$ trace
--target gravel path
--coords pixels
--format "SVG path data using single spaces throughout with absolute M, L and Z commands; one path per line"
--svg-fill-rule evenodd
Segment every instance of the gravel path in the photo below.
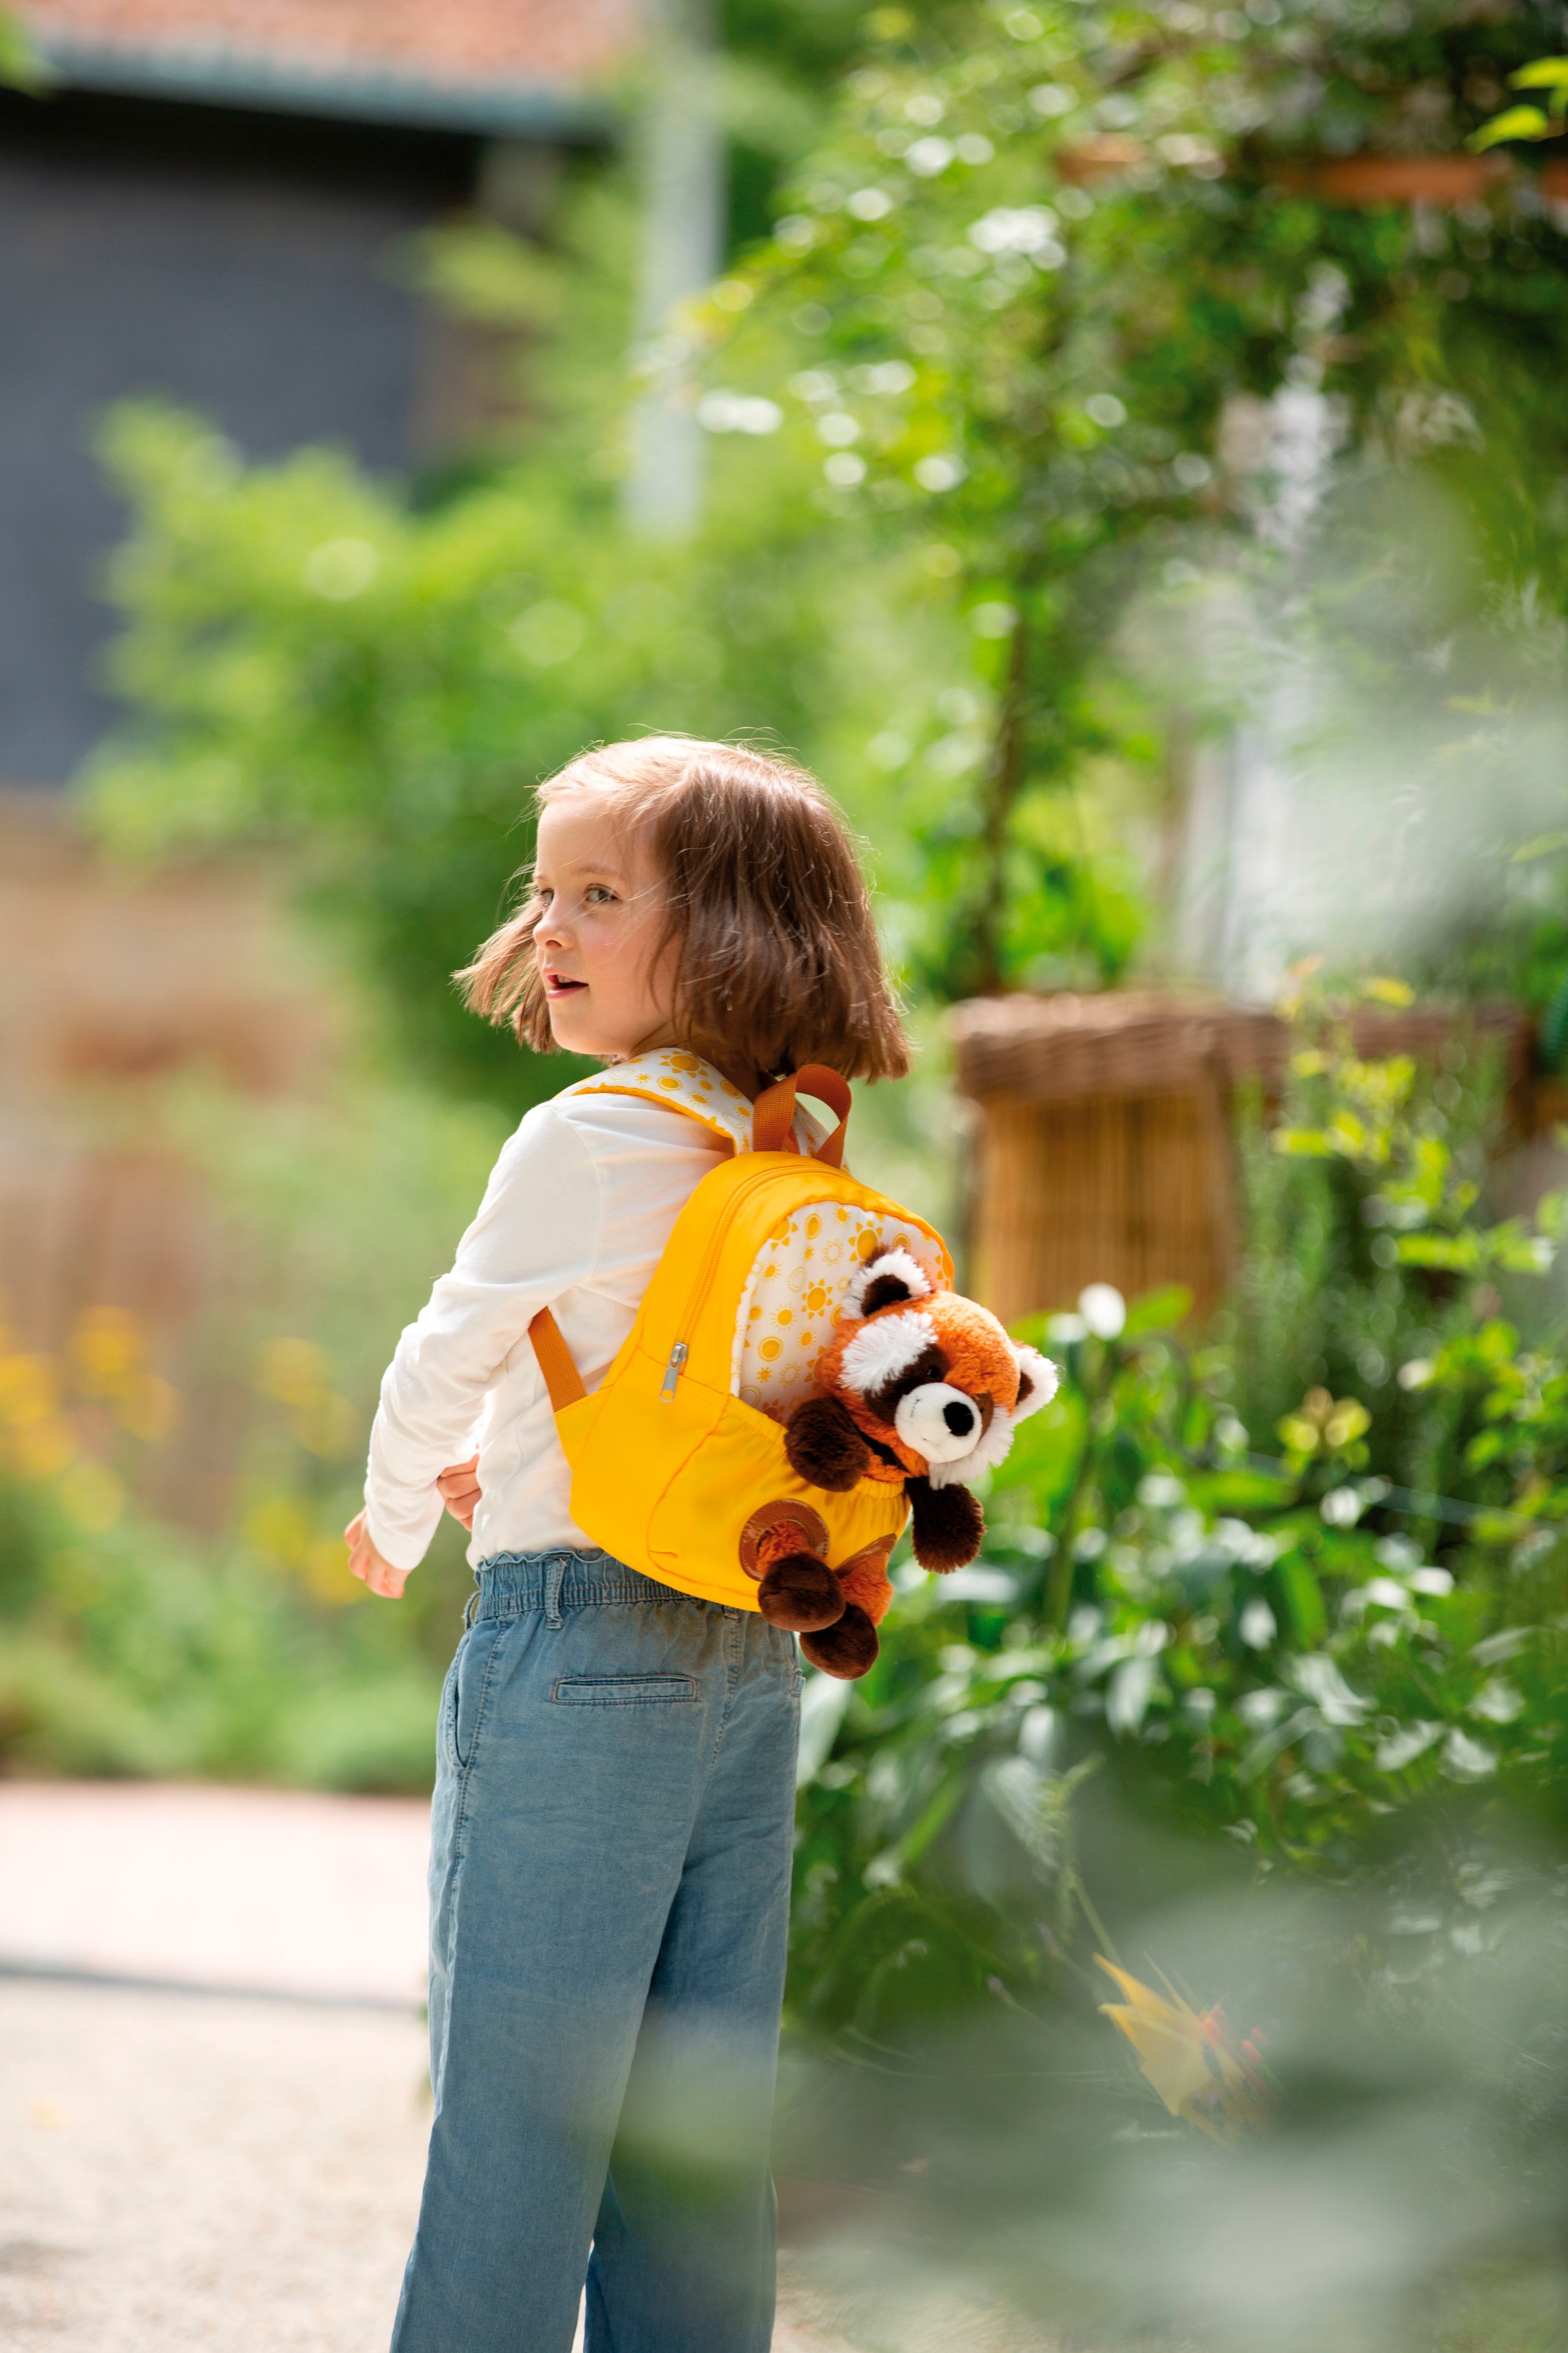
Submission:
M 417 2201 L 428 2116 L 422 2024 L 395 2013 L 12 1978 L 0 1983 L 0 2342 L 9 2353 L 384 2353 Z M 773 2353 L 847 2353 L 823 2316 L 780 2319 Z
M 384 2353 L 416 2203 L 426 2119 L 421 2027 L 413 2016 L 16 1980 L 0 1984 L 0 2342 L 20 2353 L 185 2353 L 185 2348 L 237 2347 L 257 2353 Z
M 422 1993 L 426 1809 L 412 1801 L 206 1788 L 0 1783 L 0 2348 L 18 2353 L 384 2353 L 416 2213 L 429 2113 Z M 950 2303 L 935 2282 L 867 2294 L 851 2256 L 786 2253 L 773 2353 L 1037 2353 L 989 2313 Z

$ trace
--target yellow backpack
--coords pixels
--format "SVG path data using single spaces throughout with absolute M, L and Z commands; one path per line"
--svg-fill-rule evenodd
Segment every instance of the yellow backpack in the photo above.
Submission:
M 753 1107 L 704 1062 L 673 1050 L 640 1058 L 570 1091 L 631 1092 L 688 1113 L 728 1137 L 733 1154 L 698 1183 L 677 1220 L 629 1334 L 597 1389 L 589 1395 L 548 1308 L 534 1319 L 530 1334 L 572 1472 L 571 1507 L 575 1521 L 606 1552 L 659 1582 L 701 1599 L 755 1610 L 761 1538 L 791 1507 L 826 1529 L 828 1564 L 837 1569 L 868 1546 L 897 1538 L 908 1512 L 902 1486 L 867 1479 L 845 1494 L 807 1485 L 787 1463 L 783 1421 L 750 1400 L 777 1371 L 780 1411 L 809 1389 L 809 1365 L 827 1341 L 853 1273 L 865 1260 L 894 1243 L 913 1250 L 943 1288 L 953 1279 L 950 1253 L 932 1227 L 841 1169 L 851 1091 L 840 1075 L 814 1064 L 768 1088 Z M 839 1125 L 805 1153 L 795 1138 L 797 1089 L 829 1105 Z

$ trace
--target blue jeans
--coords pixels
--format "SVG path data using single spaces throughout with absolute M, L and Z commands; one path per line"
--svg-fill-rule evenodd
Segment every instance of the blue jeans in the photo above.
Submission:
M 443 1694 L 433 1820 L 430 2015 L 435 2112 L 421 2210 L 395 2328 L 393 2353 L 569 2353 L 585 2275 L 591 2353 L 767 2353 L 773 2327 L 774 2206 L 767 2158 L 785 1950 L 799 1678 L 794 1641 L 756 1615 L 682 1597 L 598 1552 L 499 1556 L 478 1570 L 479 1593 Z

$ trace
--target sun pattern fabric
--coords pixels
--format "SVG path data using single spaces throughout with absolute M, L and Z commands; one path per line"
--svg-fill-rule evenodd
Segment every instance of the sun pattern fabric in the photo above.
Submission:
M 859 1208 L 828 1202 L 797 1212 L 770 1239 L 751 1270 L 739 1306 L 731 1362 L 731 1392 L 780 1420 L 813 1386 L 816 1362 L 843 1308 L 849 1282 L 859 1266 L 882 1249 L 902 1245 L 939 1284 L 944 1277 L 928 1236 L 897 1219 L 879 1219 Z M 612 1066 L 602 1074 L 578 1082 L 568 1092 L 626 1092 L 663 1102 L 702 1121 L 743 1152 L 752 1148 L 752 1105 L 743 1093 L 706 1060 L 684 1050 L 662 1049 Z M 797 1112 L 793 1131 L 801 1151 L 810 1153 L 826 1133 L 809 1113 Z
M 898 1219 L 876 1216 L 858 1207 L 827 1202 L 796 1211 L 769 1240 L 754 1262 L 742 1294 L 731 1365 L 731 1390 L 746 1403 L 781 1420 L 813 1387 L 818 1360 L 845 1306 L 849 1282 L 861 1265 L 885 1249 L 901 1245 L 939 1282 L 942 1273 L 928 1236 Z
M 752 1148 L 752 1105 L 746 1096 L 709 1062 L 689 1051 L 673 1048 L 655 1050 L 610 1066 L 602 1075 L 582 1081 L 564 1092 L 571 1093 L 626 1092 L 668 1102 L 670 1107 L 691 1114 L 729 1139 L 739 1152 Z M 816 1141 L 820 1132 L 801 1113 L 795 1123 L 797 1141 L 807 1125 Z

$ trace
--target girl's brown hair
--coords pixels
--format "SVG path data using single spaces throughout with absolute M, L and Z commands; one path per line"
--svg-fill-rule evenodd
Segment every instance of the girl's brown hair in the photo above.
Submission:
M 616 803 L 642 835 L 662 876 L 668 926 L 655 953 L 674 945 L 673 1027 L 681 1044 L 707 1060 L 746 1062 L 764 1076 L 781 1075 L 817 1060 L 851 1078 L 901 1076 L 909 1069 L 909 1047 L 883 967 L 867 888 L 844 822 L 813 776 L 796 765 L 750 749 L 678 736 L 619 743 L 584 753 L 538 788 L 540 807 L 573 793 L 594 791 Z M 456 976 L 471 1008 L 541 1052 L 553 1045 L 532 947 L 542 904 L 532 896 Z

